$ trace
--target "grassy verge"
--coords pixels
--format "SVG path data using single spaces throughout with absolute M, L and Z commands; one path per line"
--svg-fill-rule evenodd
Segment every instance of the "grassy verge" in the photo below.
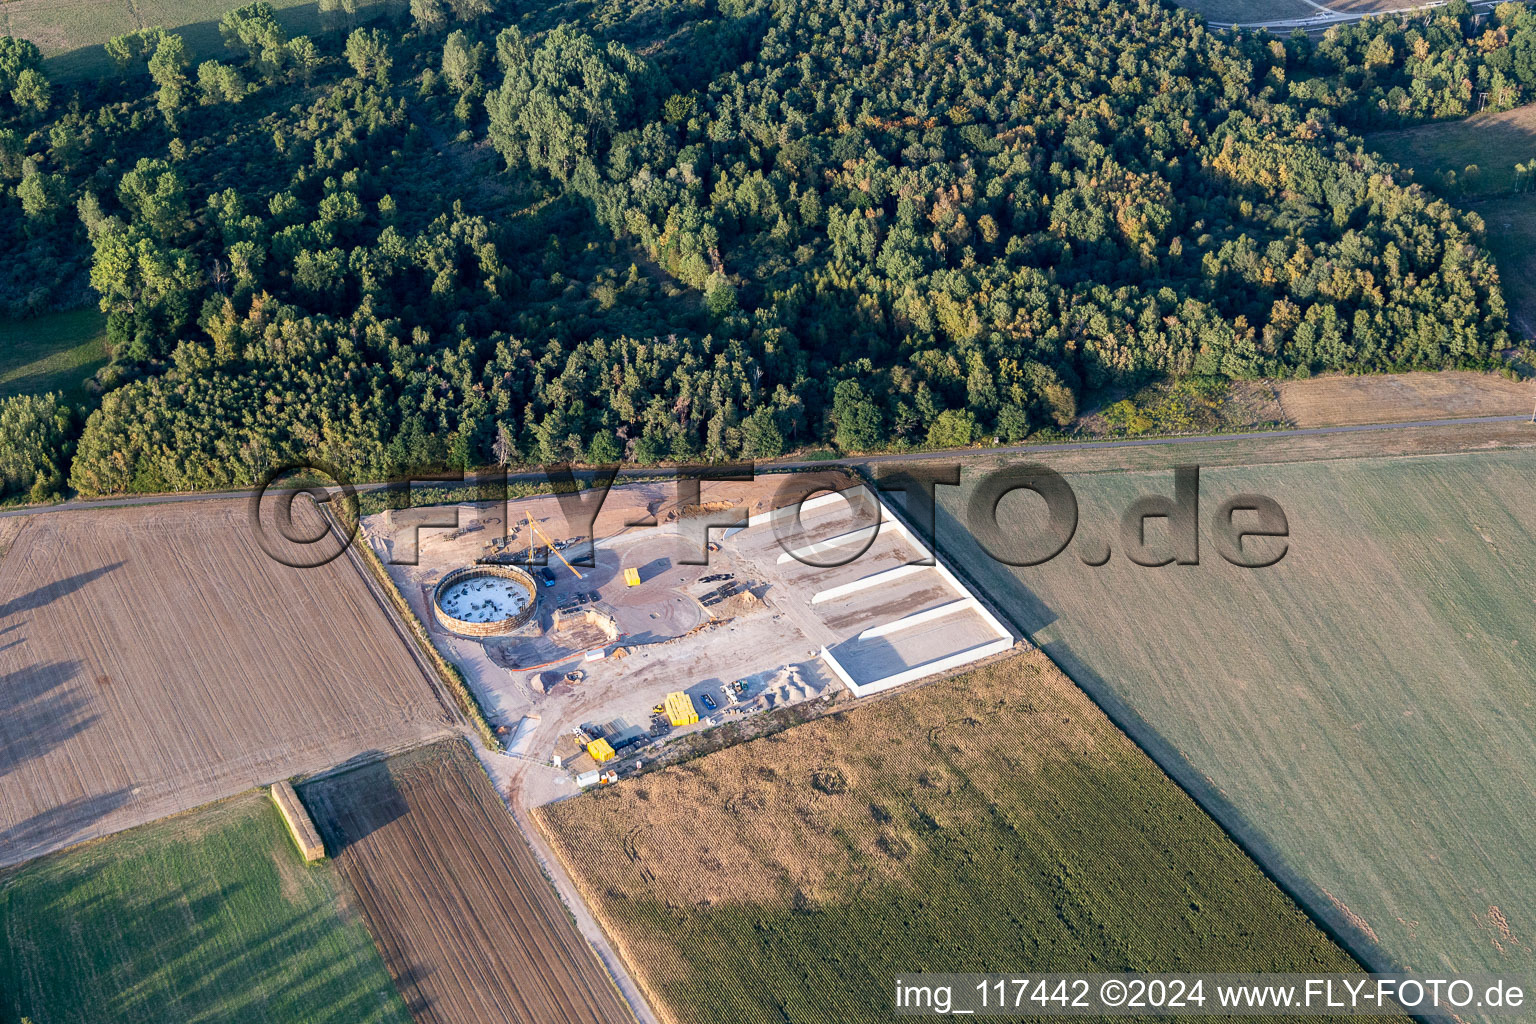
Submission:
M 33 862 L 0 881 L 0 1018 L 10 1023 L 28 1015 L 39 1024 L 263 1024 L 274 1021 L 304 1021 L 310 1024 L 408 1024 L 410 1018 L 365 927 L 345 905 L 340 878 L 329 864 L 306 866 L 292 846 L 276 811 L 264 794 L 255 792 Z
M 890 982 L 907 971 L 975 971 L 1020 964 L 1033 971 L 1100 970 L 1358 971 L 1358 966 L 1308 919 L 1213 822 L 1039 652 L 1031 652 L 542 808 L 538 820 L 647 992 L 673 1021 L 890 1021 Z
M 110 358 L 105 339 L 105 317 L 93 308 L 45 315 L 21 321 L 0 322 L 0 399 L 22 394 L 60 393 L 67 403 L 79 403 L 88 397 L 85 384 Z
M 1212 22 L 1245 24 L 1307 17 L 1318 12 L 1314 8 L 1300 0 L 1178 0 L 1179 5 L 1197 11 Z

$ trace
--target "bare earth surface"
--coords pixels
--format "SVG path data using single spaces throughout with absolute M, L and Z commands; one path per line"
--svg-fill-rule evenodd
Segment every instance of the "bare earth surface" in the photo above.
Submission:
M 169 506 L 50 513 L 27 518 L 0 564 L 0 865 L 16 863 L 72 843 L 153 820 L 295 774 L 320 770 L 367 751 L 411 745 L 449 731 L 448 712 L 348 560 L 309 570 L 290 569 L 269 558 L 254 541 L 243 502 L 211 501 Z
M 1364 376 L 1326 376 L 1278 383 L 1280 402 L 1286 419 L 1303 428 L 1328 425 L 1407 422 L 1427 419 L 1529 414 L 1536 405 L 1536 382 L 1510 380 L 1499 375 L 1454 371 Z
M 606 970 L 581 937 L 486 774 L 462 741 L 449 741 L 305 785 L 302 793 L 343 873 L 357 893 L 370 929 L 415 1019 L 422 1024 L 482 1024 L 486 1022 L 526 1022 L 530 1024 L 616 1024 L 634 1019 Z

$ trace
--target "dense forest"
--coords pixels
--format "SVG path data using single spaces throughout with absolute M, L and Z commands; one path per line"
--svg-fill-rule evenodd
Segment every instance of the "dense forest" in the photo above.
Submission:
M 0 314 L 12 318 L 99 301 L 113 352 L 85 409 L 30 395 L 0 404 L 0 477 L 7 492 L 34 497 L 242 485 L 289 458 L 317 458 L 374 479 L 420 466 L 760 458 L 819 444 L 850 451 L 1016 439 L 1069 425 L 1083 396 L 1167 376 L 1250 377 L 1491 365 L 1507 342 L 1503 297 L 1476 218 L 1436 199 L 1366 150 L 1355 133 L 1536 97 L 1536 9 L 1511 2 L 1481 20 L 1460 0 L 1409 23 L 1380 18 L 1315 39 L 1210 32 L 1196 15 L 1152 0 L 652 0 L 562 6 L 490 0 L 410 0 L 409 15 L 362 25 L 339 4 L 331 31 L 289 39 L 268 3 L 251 3 L 223 19 L 224 57 L 195 62 L 176 33 L 147 29 L 108 43 L 117 74 L 94 83 L 52 84 L 33 45 L 0 37 Z

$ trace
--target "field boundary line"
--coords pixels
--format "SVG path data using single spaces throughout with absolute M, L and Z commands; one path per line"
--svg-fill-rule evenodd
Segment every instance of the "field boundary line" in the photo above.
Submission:
M 1366 935 L 1350 935 L 1320 914 L 1311 897 L 1304 898 L 1307 882 L 1300 876 L 1287 874 L 1278 856 L 1261 856 L 1254 841 L 1262 838 L 1257 828 L 1240 829 L 1234 822 L 1244 823 L 1244 815 L 1214 789 L 1201 786 L 1203 777 L 1187 758 L 1122 699 L 1105 688 L 1087 686 L 1011 616 L 1003 619 L 1022 639 L 1019 645 L 994 657 L 1015 655 L 1019 646 L 1036 649 L 1076 688 L 1177 787 L 1189 797 L 1270 881 L 1300 909 L 1308 919 L 1367 971 L 1382 972 L 1399 969 Z M 967 575 L 961 578 L 979 594 L 986 594 Z M 892 503 L 887 506 L 895 516 L 904 516 L 906 511 Z M 887 696 L 902 691 L 898 688 L 872 697 Z M 936 541 L 933 547 L 935 558 L 940 558 Z M 933 680 L 923 680 L 915 685 L 925 685 Z M 1427 1017 L 1412 1018 L 1428 1022 Z M 989 594 L 985 600 L 991 606 Z
M 830 471 L 839 469 L 856 472 L 869 465 L 943 459 L 973 459 L 993 456 L 1220 442 L 1278 440 L 1302 436 L 1507 423 L 1529 423 L 1531 416 L 1515 415 L 1453 418 L 1267 430 L 1241 430 L 1212 434 L 1172 434 L 1143 437 L 957 448 L 932 451 L 880 453 L 836 459 L 766 462 L 757 466 L 758 474 Z M 90 498 L 77 498 L 55 504 L 0 508 L 0 518 L 62 512 L 229 499 L 248 499 L 261 492 L 245 488 L 208 491 L 169 492 Z M 679 467 L 636 467 L 615 479 L 614 485 L 665 480 L 677 476 Z M 354 484 L 359 494 L 388 489 L 388 482 L 370 481 Z M 543 474 L 536 469 L 507 474 L 509 483 L 539 478 Z M 578 476 L 595 472 L 590 469 L 577 469 Z M 337 493 L 338 488 L 326 487 L 327 492 Z
M 471 726 L 488 749 L 501 753 L 503 748 L 479 700 L 461 671 L 441 653 L 431 641 L 429 633 L 362 534 L 360 520 L 357 535 L 349 540 L 327 507 L 321 511 L 333 533 L 345 543 L 350 562 L 363 578 L 369 590 L 431 684 L 434 693 L 459 722 Z
M 524 819 L 512 794 L 501 790 L 494 774 L 486 763 L 486 756 L 519 757 L 508 753 L 477 750 L 471 745 L 470 751 L 541 873 L 555 894 L 578 936 L 584 942 L 603 969 L 615 992 L 632 1014 L 632 1024 L 659 1024 L 654 1014 L 621 955 L 615 950 L 590 907 L 580 895 L 557 851 L 541 848 L 543 837 L 536 824 Z M 584 927 L 577 910 L 585 912 L 604 941 L 601 945 L 593 940 Z M 556 879 L 556 869 L 565 877 L 569 891 Z M 545 767 L 549 764 L 522 756 L 521 760 Z M 633 992 L 624 985 L 626 979 L 633 988 Z M 572 906 L 571 896 L 575 896 L 576 906 Z M 553 868 L 550 853 L 555 857 Z M 521 783 L 520 774 L 514 782 Z

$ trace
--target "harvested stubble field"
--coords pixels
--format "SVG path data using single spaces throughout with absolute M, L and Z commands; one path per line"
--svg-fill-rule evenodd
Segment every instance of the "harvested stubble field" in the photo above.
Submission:
M 1536 401 L 1536 384 L 1528 380 L 1512 380 L 1496 374 L 1456 371 L 1357 376 L 1331 375 L 1275 383 L 1284 417 L 1298 427 L 1399 422 L 1423 420 L 1530 414 Z
M 486 774 L 464 743 L 455 739 L 310 783 L 301 790 L 341 870 L 354 889 L 390 971 L 419 1024 L 483 1024 L 491 1021 L 530 1024 L 623 1024 L 634 1020 L 608 973 L 575 926 Z
M 1119 517 L 1139 495 L 1173 493 L 1171 472 L 1088 473 L 1070 476 L 1081 510 L 1077 542 L 1043 566 L 1011 570 L 982 555 L 957 522 L 941 514 L 939 545 L 991 598 L 1217 814 L 1271 870 L 1375 964 L 1536 976 L 1536 690 L 1536 594 L 1536 478 L 1529 449 L 1422 457 L 1346 460 L 1203 469 L 1201 481 L 1201 564 L 1143 569 L 1116 550 L 1108 565 L 1091 569 L 1078 556 L 1079 542 L 1113 539 Z M 1238 493 L 1268 494 L 1286 510 L 1291 533 L 1288 554 L 1271 569 L 1240 569 L 1221 560 L 1210 541 L 1209 517 L 1222 499 Z M 1022 535 L 1040 527 L 1028 495 L 1005 498 L 999 514 Z M 944 495 L 945 510 L 958 515 L 967 494 L 965 486 Z M 1165 467 L 1191 455 L 1162 452 Z
M 0 880 L 0 1020 L 13 1023 L 25 1016 L 43 1024 L 406 1024 L 410 1018 L 334 866 L 302 864 L 273 805 L 263 792 L 255 792 L 39 860 Z
M 27 517 L 0 564 L 0 864 L 15 863 L 74 842 L 176 813 L 293 774 L 320 770 L 367 751 L 417 743 L 449 731 L 449 713 L 351 563 L 341 558 L 319 569 L 289 569 L 268 557 L 253 538 L 243 502 L 199 501 L 150 507 L 56 512 Z
M 1033 651 L 539 809 L 540 823 L 663 1018 L 674 1022 L 856 1022 L 892 1020 L 891 979 L 913 971 L 1098 970 L 1357 971 L 1356 966 L 1187 797 L 1042 655 Z

